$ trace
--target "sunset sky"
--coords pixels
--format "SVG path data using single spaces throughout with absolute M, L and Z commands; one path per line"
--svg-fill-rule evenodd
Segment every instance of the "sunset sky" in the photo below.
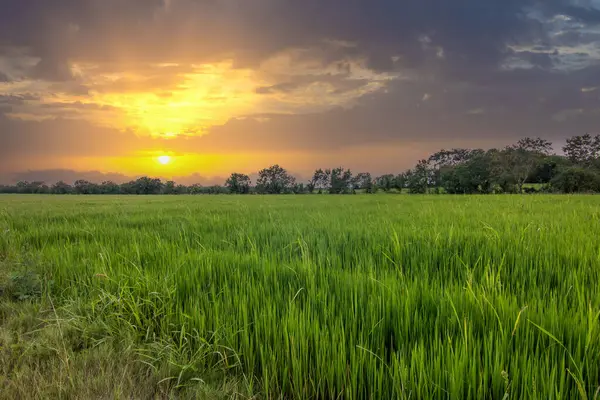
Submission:
M 93 180 L 121 180 L 140 175 L 158 176 L 191 183 L 217 181 L 235 171 L 251 174 L 276 162 L 302 178 L 318 167 L 346 166 L 354 171 L 400 172 L 441 147 L 500 147 L 525 136 L 541 136 L 562 145 L 566 136 L 600 132 L 600 0 L 63 0 L 0 0 L 0 183 L 21 179 L 53 181 L 81 177 Z M 171 156 L 166 164 L 158 162 L 160 156 Z

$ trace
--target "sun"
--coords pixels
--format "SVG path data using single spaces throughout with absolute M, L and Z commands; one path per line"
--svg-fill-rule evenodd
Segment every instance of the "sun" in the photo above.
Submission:
M 158 162 L 163 165 L 166 165 L 170 163 L 171 161 L 171 157 L 167 155 L 163 155 L 158 157 Z

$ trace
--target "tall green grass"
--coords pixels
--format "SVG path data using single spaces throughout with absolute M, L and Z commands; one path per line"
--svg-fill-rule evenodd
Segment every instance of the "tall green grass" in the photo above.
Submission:
M 169 379 L 174 385 L 199 384 L 235 376 L 243 385 L 245 395 L 263 398 L 461 398 L 538 398 L 542 399 L 597 398 L 600 378 L 600 198 L 592 196 L 477 196 L 463 197 L 435 196 L 127 197 L 80 197 L 0 196 L 0 259 L 15 266 L 29 264 L 48 284 L 48 293 L 77 323 L 83 336 L 96 342 L 126 334 L 145 344 L 142 358 L 154 368 L 171 367 Z

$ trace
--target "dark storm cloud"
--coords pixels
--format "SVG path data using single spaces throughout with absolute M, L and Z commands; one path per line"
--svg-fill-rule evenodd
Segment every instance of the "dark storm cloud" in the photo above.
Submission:
M 78 155 L 85 156 L 106 156 L 123 154 L 137 144 L 138 140 L 135 135 L 123 133 L 111 129 L 94 126 L 87 122 L 79 120 L 71 120 L 55 119 L 40 121 L 25 121 L 9 118 L 5 115 L 0 114 L 0 159 L 4 161 L 10 160 L 15 161 L 25 155 L 29 157 Z
M 20 105 L 24 104 L 28 101 L 38 100 L 38 97 L 33 95 L 4 95 L 0 94 L 0 104 L 11 105 Z
M 555 36 L 554 39 L 555 44 L 561 46 L 572 46 L 583 45 L 600 42 L 600 32 L 582 32 L 578 30 L 574 29 L 571 29 L 562 31 Z
M 600 90 L 584 89 L 599 86 L 600 66 L 586 68 L 575 73 L 555 73 L 537 69 L 502 71 L 491 74 L 487 78 L 469 84 L 414 81 L 395 82 L 386 93 L 378 93 L 364 98 L 356 107 L 306 115 L 275 115 L 233 120 L 222 126 L 213 128 L 210 134 L 198 139 L 198 148 L 239 147 L 259 149 L 283 150 L 288 149 L 332 149 L 378 143 L 402 146 L 402 142 L 448 141 L 466 139 L 474 140 L 497 137 L 499 143 L 508 143 L 524 136 L 541 136 L 558 140 L 568 136 L 596 130 L 600 124 Z
M 448 67 L 487 67 L 496 65 L 505 55 L 506 45 L 522 42 L 530 43 L 543 38 L 544 31 L 539 20 L 528 16 L 527 11 L 541 4 L 546 14 L 562 13 L 570 15 L 586 23 L 597 22 L 600 11 L 587 7 L 575 7 L 567 0 L 459 0 L 452 1 L 442 0 L 266 0 L 246 1 L 172 0 L 168 2 L 156 0 L 0 0 L 0 45 L 27 47 L 32 55 L 41 59 L 32 71 L 35 76 L 52 80 L 65 80 L 71 77 L 65 61 L 72 59 L 107 60 L 117 57 L 129 57 L 137 60 L 194 59 L 209 59 L 227 52 L 237 53 L 240 62 L 252 64 L 278 51 L 295 46 L 313 46 L 326 39 L 347 41 L 356 45 L 345 47 L 344 54 L 366 56 L 370 67 L 379 70 L 389 70 L 402 66 L 421 66 L 441 51 Z M 391 61 L 394 56 L 401 57 L 398 63 Z
M 196 63 L 233 57 L 236 67 L 256 67 L 271 56 L 291 48 L 307 49 L 307 57 L 320 60 L 323 66 L 337 65 L 342 74 L 349 75 L 354 61 L 362 59 L 371 70 L 393 72 L 402 77 L 380 91 L 363 96 L 354 107 L 297 115 L 263 115 L 242 119 L 234 118 L 224 125 L 211 128 L 206 136 L 173 139 L 168 146 L 195 152 L 334 149 L 376 143 L 400 145 L 405 141 L 442 141 L 496 138 L 503 143 L 527 135 L 557 138 L 593 130 L 600 126 L 599 89 L 600 61 L 592 48 L 598 49 L 600 12 L 591 1 L 547 0 L 157 0 L 0 0 L 0 55 L 21 54 L 37 59 L 34 65 L 14 62 L 24 76 L 52 82 L 52 90 L 86 95 L 89 88 L 78 82 L 69 65 L 70 61 L 96 63 L 99 70 L 119 72 L 131 68 L 143 74 L 145 81 L 131 81 L 121 78 L 94 90 L 136 90 L 142 87 L 156 89 L 181 81 L 186 70 L 149 68 L 150 63 Z M 22 155 L 107 155 L 157 145 L 155 140 L 93 126 L 86 122 L 59 119 L 40 122 L 16 121 L 0 115 L 0 156 L 4 165 Z M 342 91 L 358 89 L 369 82 L 368 77 L 347 82 L 340 78 L 317 76 L 284 77 L 255 90 L 264 97 L 291 94 L 314 83 L 328 83 Z M 5 106 L 21 105 L 24 100 L 8 99 Z
M 317 76 L 307 76 L 305 75 L 296 77 L 293 81 L 287 81 L 269 86 L 258 87 L 255 92 L 258 94 L 288 94 L 298 90 L 302 90 L 308 86 L 315 84 L 328 84 L 336 88 L 334 93 L 340 94 L 366 86 L 371 82 L 367 79 L 346 79 L 349 75 L 333 76 L 329 75 Z
M 117 108 L 109 105 L 101 105 L 93 103 L 83 103 L 79 101 L 75 102 L 62 102 L 43 104 L 39 107 L 49 109 L 63 109 L 86 110 L 103 110 L 108 111 L 113 110 L 117 110 Z
M 542 52 L 536 51 L 525 51 L 515 52 L 514 55 L 518 58 L 529 63 L 534 67 L 549 68 L 553 66 L 553 58 L 551 57 L 558 55 L 558 51 L 556 50 L 551 53 Z

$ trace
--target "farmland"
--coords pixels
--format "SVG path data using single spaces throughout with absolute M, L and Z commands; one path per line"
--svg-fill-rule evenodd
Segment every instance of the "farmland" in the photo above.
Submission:
M 402 196 L 190 196 L 156 197 L 8 195 L 0 198 L 0 257 L 2 304 L 0 311 L 0 388 L 14 396 L 55 395 L 74 398 L 76 393 L 130 397 L 155 397 L 324 398 L 538 398 L 543 399 L 594 398 L 600 385 L 600 199 L 594 196 Z M 144 382 L 146 392 L 140 392 L 134 381 Z

